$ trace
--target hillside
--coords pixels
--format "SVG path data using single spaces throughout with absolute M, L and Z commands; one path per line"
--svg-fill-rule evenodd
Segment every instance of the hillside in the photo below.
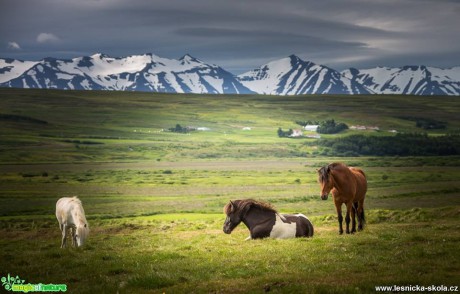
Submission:
M 64 161 L 90 161 L 148 159 L 181 159 L 226 158 L 303 157 L 314 152 L 317 145 L 305 145 L 306 141 L 315 143 L 315 139 L 294 140 L 277 138 L 277 129 L 301 128 L 294 121 L 335 119 L 348 125 L 377 126 L 379 131 L 363 131 L 350 129 L 337 135 L 323 135 L 324 139 L 356 134 L 362 134 L 378 136 L 392 136 L 391 130 L 400 133 L 427 133 L 435 135 L 457 132 L 460 128 L 460 105 L 455 97 L 396 96 L 290 96 L 280 100 L 278 96 L 239 95 L 185 95 L 124 92 L 104 92 L 0 89 L 1 96 L 0 105 L 2 145 L 1 160 L 5 162 Z M 417 127 L 411 117 L 441 121 L 446 123 L 446 129 L 425 130 Z M 196 131 L 183 135 L 164 131 L 179 124 L 184 127 L 207 128 L 202 131 Z M 167 144 L 172 143 L 171 148 L 159 148 L 159 144 Z M 25 150 L 23 155 L 17 158 L 17 150 Z

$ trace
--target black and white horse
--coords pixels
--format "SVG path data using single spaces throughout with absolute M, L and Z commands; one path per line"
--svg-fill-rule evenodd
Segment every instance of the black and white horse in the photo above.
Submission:
M 249 199 L 230 201 L 224 208 L 224 212 L 227 216 L 222 230 L 228 235 L 242 222 L 246 225 L 250 232 L 250 236 L 246 240 L 254 239 L 267 238 L 267 237 L 281 239 L 300 237 L 312 237 L 314 233 L 313 225 L 305 215 L 301 214 L 279 214 L 270 204 Z

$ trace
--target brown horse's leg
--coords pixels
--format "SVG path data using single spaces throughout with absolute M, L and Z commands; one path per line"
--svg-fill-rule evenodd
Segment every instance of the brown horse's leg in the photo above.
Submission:
M 347 203 L 346 204 L 347 209 L 346 214 L 345 220 L 346 222 L 346 233 L 349 234 L 350 234 L 349 226 L 350 224 L 350 215 L 352 208 L 352 203 L 351 201 Z
M 359 224 L 358 225 L 358 231 L 359 231 L 363 230 L 364 224 L 364 209 L 363 204 L 364 206 L 364 200 L 361 200 L 360 202 L 359 200 L 357 212 L 358 216 L 358 220 Z
M 339 234 L 343 234 L 343 227 L 342 225 L 343 221 L 342 210 L 341 208 L 342 204 L 336 201 L 334 202 L 335 204 L 338 217 L 339 227 Z

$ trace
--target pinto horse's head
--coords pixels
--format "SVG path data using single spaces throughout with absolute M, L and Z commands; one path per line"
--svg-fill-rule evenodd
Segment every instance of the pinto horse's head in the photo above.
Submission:
M 224 212 L 227 216 L 224 223 L 223 228 L 224 233 L 229 234 L 237 227 L 242 220 L 242 216 L 241 212 L 238 208 L 237 204 L 233 203 L 235 202 L 230 201 L 224 208 Z
M 317 170 L 319 176 L 318 179 L 319 184 L 320 182 L 321 188 L 321 199 L 323 200 L 327 200 L 330 192 L 333 188 L 334 186 L 334 182 L 333 178 L 331 174 L 331 169 L 329 165 L 321 168 Z

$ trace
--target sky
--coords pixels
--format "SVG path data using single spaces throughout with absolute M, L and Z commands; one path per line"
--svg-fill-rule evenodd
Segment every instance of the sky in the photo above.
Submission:
M 269 62 L 294 54 L 305 60 L 340 70 L 352 67 L 362 69 L 380 66 L 398 67 L 406 65 L 422 65 L 442 67 L 460 66 L 460 0 L 239 0 L 51 0 L 0 0 L 0 58 L 13 58 L 25 60 L 39 60 L 46 57 L 71 58 L 101 53 L 114 57 L 151 53 L 162 57 L 178 59 L 187 53 L 205 62 L 216 64 L 233 73 L 238 74 L 258 67 Z

